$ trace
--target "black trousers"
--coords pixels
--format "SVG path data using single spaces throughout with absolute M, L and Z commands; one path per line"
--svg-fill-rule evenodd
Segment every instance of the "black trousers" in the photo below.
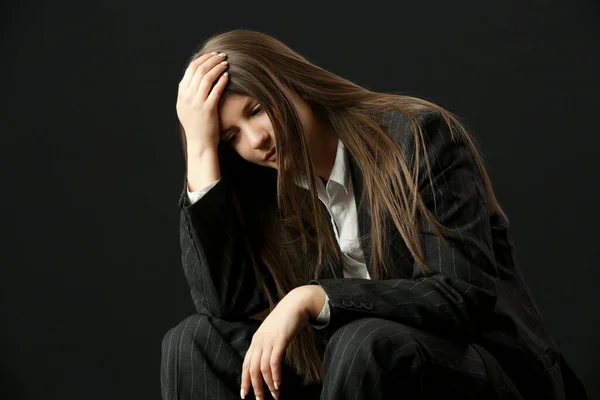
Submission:
M 376 318 L 363 318 L 348 323 L 335 332 L 324 345 L 323 383 L 304 386 L 300 378 L 289 365 L 283 364 L 279 399 L 361 400 L 408 399 L 522 399 L 512 382 L 495 360 L 486 350 L 477 345 L 454 342 L 397 322 Z M 251 319 L 241 322 L 232 322 L 205 315 L 197 314 L 189 317 L 167 332 L 162 342 L 161 383 L 163 400 L 203 399 L 218 400 L 240 399 L 241 372 L 244 355 L 250 345 L 252 336 L 262 322 Z M 265 383 L 264 390 L 266 399 L 272 399 Z M 255 399 L 252 391 L 245 399 Z

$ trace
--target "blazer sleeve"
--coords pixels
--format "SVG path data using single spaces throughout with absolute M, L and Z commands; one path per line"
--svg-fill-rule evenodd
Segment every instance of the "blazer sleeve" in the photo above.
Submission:
M 428 116 L 423 124 L 431 171 L 432 184 L 425 170 L 425 157 L 421 157 L 419 185 L 425 204 L 437 220 L 446 226 L 457 230 L 445 236 L 449 245 L 444 244 L 425 223 L 420 223 L 420 238 L 425 254 L 425 263 L 431 271 L 424 276 L 413 262 L 413 276 L 405 279 L 372 280 L 356 278 L 311 280 L 309 284 L 318 284 L 324 289 L 329 299 L 330 311 L 330 322 L 322 328 L 324 332 L 331 333 L 351 320 L 367 317 L 378 317 L 397 321 L 427 330 L 461 335 L 474 332 L 484 317 L 493 311 L 496 300 L 495 278 L 497 274 L 486 199 L 482 178 L 475 163 L 472 151 L 463 140 L 455 142 L 450 137 L 450 132 L 445 122 L 439 116 Z M 402 141 L 409 160 L 414 152 L 414 133 L 411 128 L 406 128 L 407 135 Z
M 187 175 L 179 201 L 180 213 L 180 242 L 182 266 L 189 286 L 194 306 L 198 313 L 206 314 L 228 320 L 237 320 L 254 315 L 270 307 L 265 295 L 258 289 L 255 273 L 244 240 L 242 228 L 236 214 L 233 202 L 233 196 L 228 180 L 224 177 L 192 205 L 187 193 Z
M 219 179 L 214 182 L 205 187 L 205 188 L 191 192 L 189 190 L 189 186 L 187 190 L 188 200 L 190 201 L 190 205 L 194 204 L 196 202 L 214 187 L 220 180 L 221 179 Z

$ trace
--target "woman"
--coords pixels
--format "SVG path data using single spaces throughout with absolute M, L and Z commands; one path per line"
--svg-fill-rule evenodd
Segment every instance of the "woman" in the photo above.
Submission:
M 164 399 L 194 399 L 257 398 L 386 399 L 393 398 L 564 399 L 566 395 L 584 394 L 579 381 L 571 373 L 546 328 L 515 262 L 507 218 L 495 197 L 476 143 L 456 116 L 435 104 L 413 97 L 372 92 L 315 65 L 271 36 L 249 30 L 237 30 L 213 36 L 192 56 L 179 87 L 177 106 L 187 170 L 180 202 L 182 262 L 197 314 L 186 319 L 164 335 L 161 378 Z

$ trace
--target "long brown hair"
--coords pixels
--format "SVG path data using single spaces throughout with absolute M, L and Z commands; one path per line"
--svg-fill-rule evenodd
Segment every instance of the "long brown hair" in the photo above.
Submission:
M 438 114 L 448 126 L 454 139 L 457 133 L 471 146 L 484 181 L 490 212 L 497 212 L 507 219 L 494 195 L 490 181 L 476 143 L 458 117 L 434 103 L 416 97 L 370 91 L 316 65 L 272 36 L 251 30 L 233 30 L 212 36 L 188 59 L 188 64 L 203 54 L 214 51 L 227 53 L 230 77 L 224 93 L 247 95 L 257 100 L 268 114 L 274 129 L 278 163 L 278 171 L 261 167 L 252 168 L 225 148 L 220 150 L 228 156 L 220 158 L 223 176 L 229 173 L 234 184 L 236 211 L 244 228 L 247 249 L 251 255 L 259 286 L 270 301 L 270 311 L 292 289 L 318 277 L 320 268 L 329 263 L 341 263 L 342 258 L 331 234 L 326 217 L 320 208 L 315 182 L 315 169 L 306 145 L 299 117 L 285 90 L 290 89 L 307 102 L 317 117 L 331 125 L 362 172 L 364 184 L 362 196 L 370 206 L 371 228 L 370 237 L 364 238 L 371 249 L 370 263 L 373 267 L 374 279 L 384 279 L 389 276 L 385 264 L 385 218 L 391 218 L 418 267 L 425 272 L 424 256 L 419 237 L 418 218 L 422 218 L 445 243 L 442 232 L 448 229 L 439 223 L 425 206 L 418 189 L 419 176 L 418 167 L 423 156 L 427 165 L 427 153 L 420 116 L 433 112 Z M 318 349 L 314 330 L 306 325 L 288 346 L 284 357 L 308 383 L 322 381 L 322 356 Z M 414 153 L 410 155 L 391 137 L 377 115 L 386 110 L 398 110 L 409 119 L 415 136 Z M 295 183 L 305 178 L 309 191 L 302 189 Z M 268 289 L 268 282 L 274 283 L 277 292 L 275 297 Z M 186 149 L 185 132 L 179 127 L 185 155 Z M 291 164 L 283 169 L 284 156 Z

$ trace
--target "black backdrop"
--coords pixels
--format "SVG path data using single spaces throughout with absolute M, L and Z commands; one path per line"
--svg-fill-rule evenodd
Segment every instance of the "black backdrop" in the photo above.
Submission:
M 175 97 L 186 59 L 202 41 L 215 32 L 236 28 L 256 29 L 272 34 L 318 64 L 371 89 L 415 95 L 436 102 L 463 117 L 482 143 L 497 195 L 510 217 L 519 262 L 548 324 L 567 359 L 586 386 L 591 399 L 600 398 L 599 363 L 598 232 L 598 119 L 600 14 L 598 3 L 582 0 L 483 2 L 474 0 L 458 2 L 438 1 L 363 3 L 355 7 L 282 3 L 268 7 L 264 2 L 70 2 L 64 1 L 5 4 L 2 19 L 1 135 L 3 236 L 0 287 L 1 397 L 13 399 L 159 399 L 160 342 L 165 332 L 194 311 L 180 264 L 177 203 L 185 167 L 176 126 Z

